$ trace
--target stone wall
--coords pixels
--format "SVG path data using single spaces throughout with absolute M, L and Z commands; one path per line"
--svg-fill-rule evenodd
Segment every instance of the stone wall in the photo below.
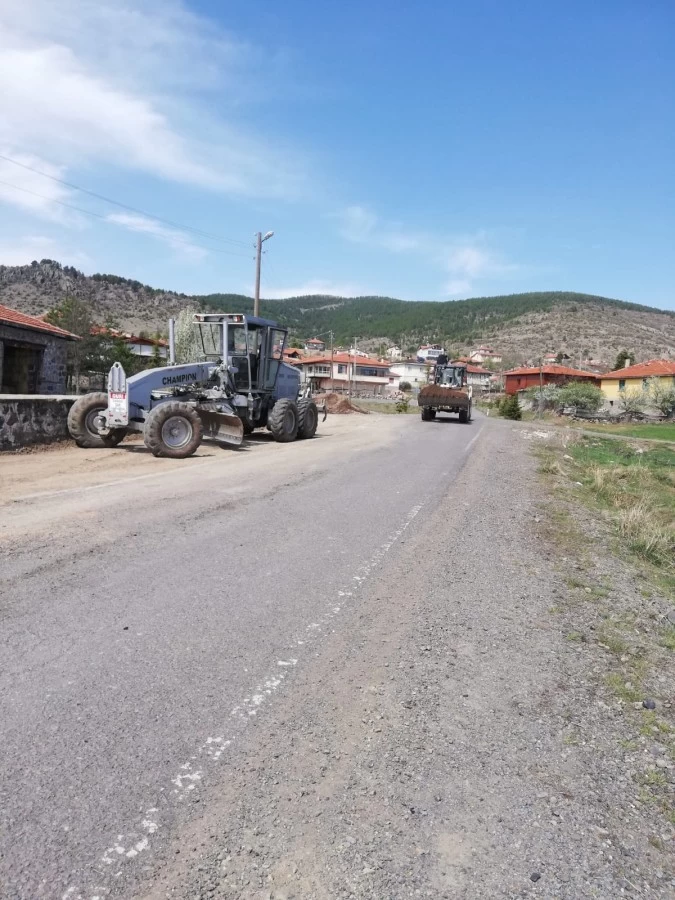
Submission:
M 11 395 L 0 395 L 0 450 L 11 450 L 30 445 L 48 443 L 68 438 L 67 415 L 76 398 L 67 396 Z
M 3 378 L 4 366 L 8 364 L 6 346 L 19 345 L 34 350 L 40 354 L 40 366 L 37 375 L 37 394 L 62 394 L 66 389 L 66 357 L 69 340 L 32 329 L 10 326 L 0 322 L 0 386 L 8 380 Z

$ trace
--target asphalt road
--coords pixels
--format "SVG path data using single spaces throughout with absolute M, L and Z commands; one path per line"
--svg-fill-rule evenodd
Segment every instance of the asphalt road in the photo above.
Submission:
M 101 452 L 141 460 L 144 468 L 106 480 L 94 450 L 86 457 L 100 475 L 93 483 L 87 467 L 44 490 L 29 481 L 0 511 L 0 723 L 0 895 L 14 899 L 136 897 L 152 886 L 196 818 L 203 816 L 247 762 L 236 749 L 279 699 L 298 691 L 297 672 L 327 651 L 326 634 L 351 639 L 343 630 L 373 578 L 383 578 L 403 552 L 409 536 L 420 532 L 457 477 L 472 446 L 480 446 L 484 418 L 465 426 L 453 421 L 421 424 L 417 416 L 352 417 L 337 429 L 328 422 L 317 440 L 287 446 L 253 443 L 243 452 L 205 450 L 199 458 L 181 463 L 149 459 L 137 447 Z

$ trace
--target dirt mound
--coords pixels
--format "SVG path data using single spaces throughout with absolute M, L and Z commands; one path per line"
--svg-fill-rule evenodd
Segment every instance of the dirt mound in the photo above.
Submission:
M 367 414 L 370 412 L 359 407 L 352 402 L 349 397 L 335 393 L 328 393 L 326 394 L 318 395 L 314 398 L 318 405 L 322 405 L 325 401 L 327 408 L 329 414 L 345 414 L 358 413 Z

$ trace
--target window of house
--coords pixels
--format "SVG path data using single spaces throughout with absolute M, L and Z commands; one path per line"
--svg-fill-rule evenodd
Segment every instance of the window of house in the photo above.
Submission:
M 378 376 L 378 369 L 374 367 L 361 366 L 357 366 L 356 369 L 358 375 L 367 376 Z
M 625 379 L 620 379 L 619 382 L 619 391 L 621 391 L 625 390 L 625 386 L 626 384 Z
M 346 372 L 346 364 L 338 364 L 338 374 L 345 374 Z
M 647 378 L 643 378 L 642 381 L 642 390 L 646 392 L 649 388 L 649 379 Z

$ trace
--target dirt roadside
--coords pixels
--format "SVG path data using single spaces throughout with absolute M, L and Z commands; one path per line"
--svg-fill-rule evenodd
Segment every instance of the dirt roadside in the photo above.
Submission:
M 139 485 L 143 486 L 143 508 L 137 508 L 135 516 L 152 515 L 148 504 L 161 504 L 177 497 L 194 497 L 194 503 L 202 502 L 204 491 L 231 492 L 262 490 L 267 479 L 303 477 L 335 465 L 342 465 L 351 453 L 384 445 L 396 439 L 402 426 L 399 417 L 381 415 L 355 416 L 329 416 L 312 440 L 277 445 L 266 432 L 257 433 L 235 449 L 213 442 L 204 442 L 194 456 L 184 460 L 154 458 L 139 439 L 132 439 L 113 449 L 80 449 L 71 443 L 61 444 L 40 452 L 2 454 L 0 458 L 0 544 L 59 528 L 70 529 L 79 521 L 84 525 L 107 507 L 138 507 Z M 117 520 L 120 528 L 125 528 L 125 516 Z M 157 507 L 156 515 L 166 515 L 166 509 Z
M 436 513 L 413 532 L 389 570 L 370 586 L 345 628 L 324 638 L 312 663 L 294 672 L 279 705 L 255 722 L 235 753 L 213 802 L 150 876 L 146 899 L 219 897 L 246 900 L 436 897 L 453 898 L 533 897 L 562 898 L 672 897 L 675 886 L 672 849 L 673 830 L 654 805 L 639 802 L 638 768 L 646 763 L 626 748 L 627 710 L 606 692 L 598 656 L 566 637 L 568 625 L 558 613 L 559 603 L 576 599 L 563 573 L 576 564 L 570 546 L 559 547 L 540 526 L 547 495 L 540 483 L 521 428 L 490 422 L 476 451 Z M 631 572 L 621 571 L 623 589 L 631 583 Z M 672 786 L 672 771 L 664 768 L 661 776 Z

